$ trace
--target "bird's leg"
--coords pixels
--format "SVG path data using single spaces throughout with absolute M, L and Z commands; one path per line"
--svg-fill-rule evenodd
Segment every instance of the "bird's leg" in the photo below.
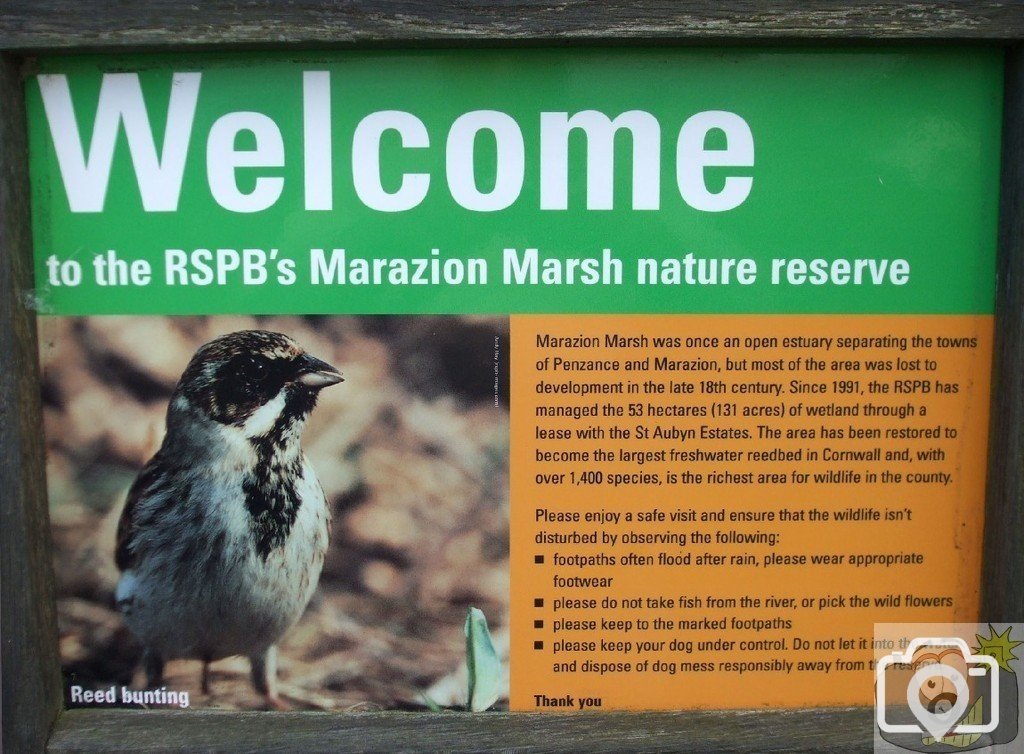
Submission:
M 268 705 L 277 709 L 287 709 L 287 705 L 278 697 L 277 682 L 277 653 L 276 646 L 272 645 L 261 654 L 250 657 L 252 672 L 252 680 L 255 690 L 266 698 Z
M 148 688 L 156 688 L 162 685 L 164 666 L 164 661 L 154 649 L 147 648 L 144 653 L 143 659 L 147 685 Z
M 201 689 L 204 695 L 208 695 L 211 693 L 210 676 L 210 666 L 211 658 L 204 656 L 202 660 Z

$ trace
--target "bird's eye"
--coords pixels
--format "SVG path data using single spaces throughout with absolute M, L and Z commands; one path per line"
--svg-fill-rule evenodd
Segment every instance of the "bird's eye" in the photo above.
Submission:
M 249 361 L 247 370 L 251 378 L 257 381 L 261 381 L 267 378 L 269 374 L 269 369 L 265 360 L 253 357 Z

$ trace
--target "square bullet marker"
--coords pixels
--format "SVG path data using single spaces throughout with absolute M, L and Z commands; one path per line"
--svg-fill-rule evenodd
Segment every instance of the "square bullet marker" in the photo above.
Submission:
M 534 644 L 534 649 L 537 650 L 542 650 L 544 645 L 543 641 L 535 641 Z
M 535 598 L 534 601 L 534 607 L 538 607 L 539 608 L 544 606 L 544 599 L 542 598 Z
M 544 621 L 542 620 L 535 620 L 534 623 L 534 627 L 538 629 L 540 629 L 544 627 Z
M 535 555 L 535 556 L 534 560 L 535 564 L 543 564 L 544 562 L 544 556 L 542 555 Z

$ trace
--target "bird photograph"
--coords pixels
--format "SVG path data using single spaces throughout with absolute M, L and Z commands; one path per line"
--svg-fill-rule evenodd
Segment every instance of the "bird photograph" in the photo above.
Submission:
M 138 317 L 46 317 L 39 322 L 44 414 L 63 668 L 69 703 L 76 707 L 84 689 L 156 689 L 193 706 L 236 709 L 411 710 L 463 704 L 466 670 L 464 624 L 467 609 L 480 608 L 487 617 L 507 677 L 508 569 L 508 436 L 507 367 L 495 361 L 507 341 L 507 319 L 498 317 Z M 136 692 L 124 700 L 163 700 Z
M 226 334 L 201 347 L 188 365 L 169 402 L 166 433 L 160 448 L 133 483 L 118 525 L 115 561 L 122 574 L 116 589 L 116 605 L 142 647 L 148 687 L 161 686 L 166 659 L 193 658 L 203 662 L 202 691 L 209 694 L 209 662 L 233 655 L 244 655 L 251 661 L 253 686 L 273 705 L 281 704 L 276 689 L 276 642 L 299 618 L 317 585 L 329 540 L 330 514 L 323 490 L 301 447 L 302 432 L 321 390 L 344 379 L 334 367 L 304 352 L 293 340 L 279 333 L 251 330 Z

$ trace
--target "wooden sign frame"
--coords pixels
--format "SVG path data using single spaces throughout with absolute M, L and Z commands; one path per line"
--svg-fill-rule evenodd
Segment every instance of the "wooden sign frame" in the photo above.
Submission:
M 0 8 L 0 624 L 2 692 L 2 749 L 7 752 L 304 751 L 714 751 L 784 751 L 847 752 L 871 750 L 874 722 L 869 708 L 564 715 L 516 713 L 453 714 L 437 713 L 274 713 L 206 711 L 63 710 L 50 536 L 45 487 L 35 320 L 24 293 L 32 288 L 30 217 L 23 83 L 35 55 L 50 53 L 308 48 L 326 49 L 572 45 L 731 45 L 967 44 L 1006 48 L 997 304 L 982 596 L 984 618 L 1001 622 L 1024 622 L 1024 43 L 1024 6 L 1019 2 L 948 1 L 907 3 L 824 0 L 762 4 L 745 0 L 687 0 L 671 3 L 644 0 L 466 3 L 453 0 L 303 0 L 278 4 L 270 0 L 198 5 L 172 0 L 83 0 L 67 5 L 49 0 L 6 0 Z

